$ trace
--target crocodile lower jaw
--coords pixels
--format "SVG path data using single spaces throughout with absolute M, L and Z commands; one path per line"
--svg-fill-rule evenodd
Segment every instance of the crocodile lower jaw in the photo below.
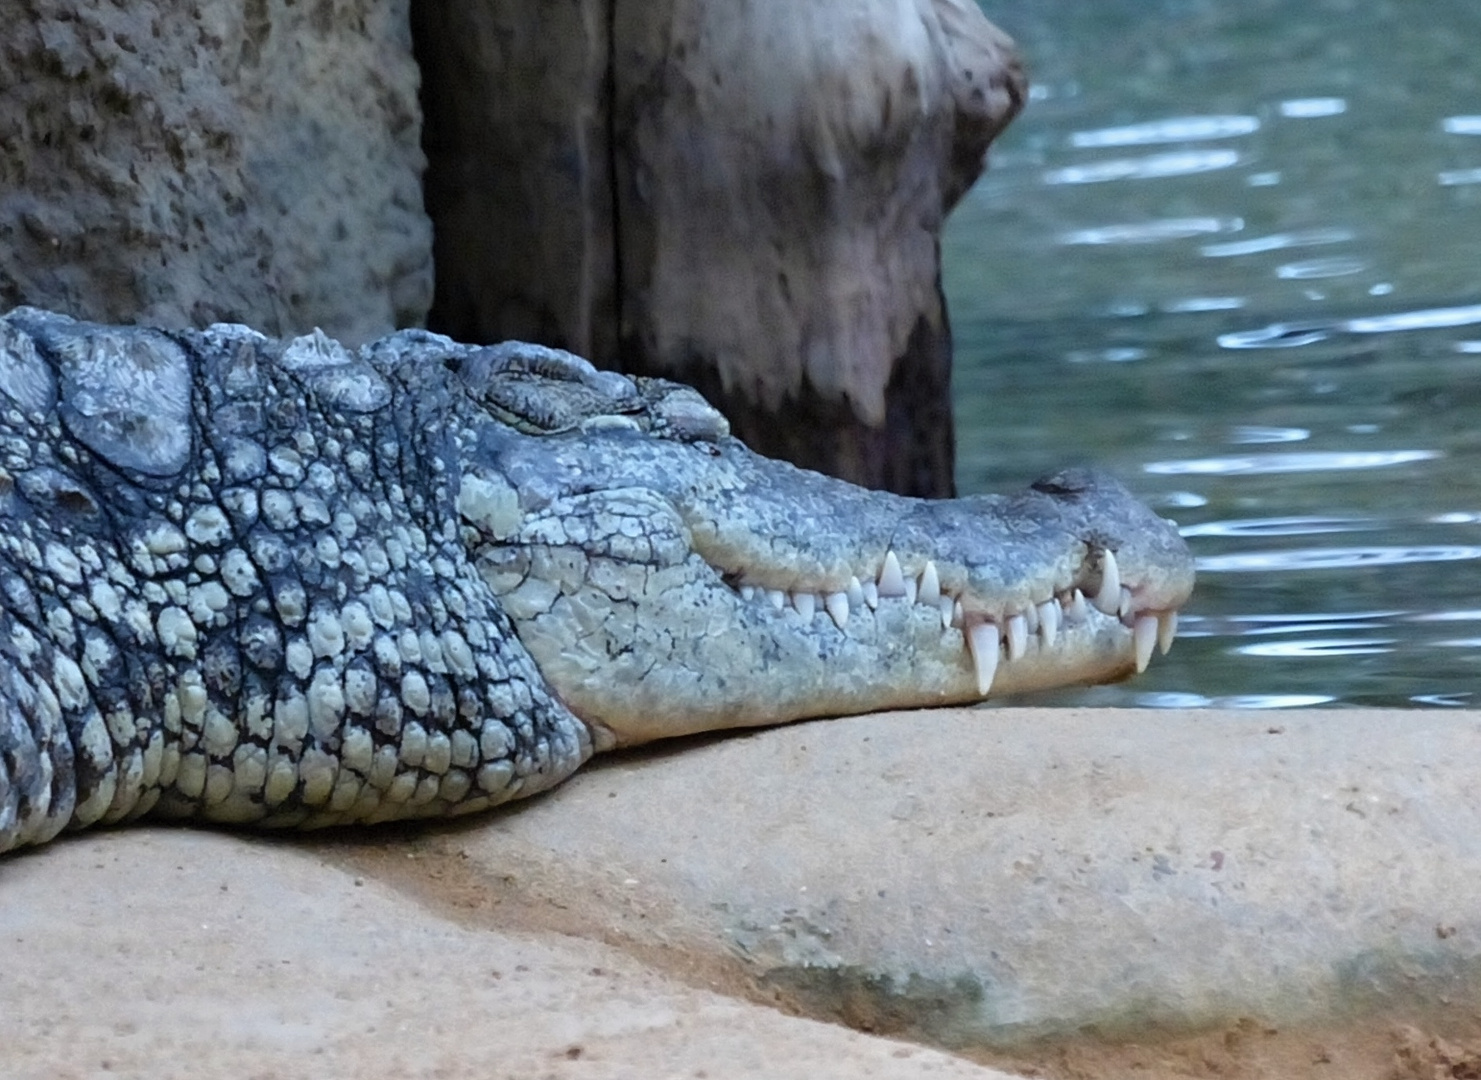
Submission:
M 1133 583 L 1124 584 L 1113 551 L 1099 553 L 1100 578 L 1091 594 L 1078 584 L 1046 593 L 1042 600 L 1014 605 L 1009 602 L 993 613 L 982 610 L 980 602 L 943 590 L 935 563 L 928 560 L 918 574 L 905 574 L 894 551 L 888 552 L 875 578 L 862 582 L 854 576 L 843 589 L 824 591 L 770 588 L 744 580 L 748 575 L 726 574 L 743 601 L 768 606 L 777 613 L 792 611 L 806 624 L 825 612 L 841 632 L 848 633 L 850 621 L 877 611 L 882 602 L 898 601 L 921 605 L 938 613 L 943 631 L 959 630 L 973 666 L 979 696 L 987 698 L 1004 663 L 1012 666 L 1032 654 L 1041 661 L 1056 654 L 1062 642 L 1099 614 L 1099 633 L 1114 633 L 1113 619 L 1129 634 L 1131 659 L 1136 673 L 1145 672 L 1155 648 L 1166 655 L 1177 633 L 1177 602 Z

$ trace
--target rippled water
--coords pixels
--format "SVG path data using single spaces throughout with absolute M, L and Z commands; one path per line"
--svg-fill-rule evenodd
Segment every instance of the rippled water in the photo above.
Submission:
M 960 486 L 965 492 L 1008 488 L 1072 460 L 1103 464 L 1181 524 L 1199 562 L 1199 584 L 1177 647 L 1136 682 L 1057 696 L 1058 701 L 1162 705 L 1404 704 L 1481 707 L 1481 70 L 1481 4 L 1466 0 L 1413 3 L 1233 0 L 1013 0 L 984 6 L 1021 43 L 1036 80 L 1032 104 L 993 150 L 992 168 L 952 217 L 943 246 L 956 335 Z

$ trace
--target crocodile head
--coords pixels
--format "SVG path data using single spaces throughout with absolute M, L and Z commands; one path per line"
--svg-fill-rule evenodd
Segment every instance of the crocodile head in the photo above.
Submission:
M 598 748 L 714 729 L 892 708 L 969 702 L 1020 691 L 1115 680 L 1144 669 L 1156 646 L 1167 649 L 1193 582 L 1192 560 L 1176 529 L 1107 476 L 1077 468 L 1046 477 L 1018 494 L 929 501 L 871 491 L 755 455 L 730 436 L 723 418 L 687 387 L 595 371 L 566 353 L 503 345 L 451 362 L 488 415 L 458 437 L 461 475 L 458 508 L 468 548 L 557 695 L 593 729 Z

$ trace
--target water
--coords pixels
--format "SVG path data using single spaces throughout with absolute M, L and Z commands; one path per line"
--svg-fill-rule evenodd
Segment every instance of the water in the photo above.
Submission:
M 1022 44 L 1036 85 L 1030 106 L 992 151 L 992 168 L 949 220 L 943 251 L 957 343 L 958 479 L 963 492 L 1007 489 L 1068 462 L 1094 462 L 1113 471 L 1181 526 L 1199 562 L 1199 582 L 1176 648 L 1133 683 L 1056 695 L 1051 701 L 1104 704 L 1269 706 L 1321 704 L 1481 706 L 1481 64 L 1481 4 L 1242 0 L 1008 0 L 986 8 Z

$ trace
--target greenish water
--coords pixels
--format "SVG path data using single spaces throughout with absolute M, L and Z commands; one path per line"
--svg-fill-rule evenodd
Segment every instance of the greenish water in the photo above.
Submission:
M 960 484 L 964 492 L 1006 489 L 1067 462 L 1097 462 L 1180 523 L 1199 562 L 1199 583 L 1177 647 L 1139 680 L 1053 699 L 1108 704 L 1261 706 L 1328 703 L 1481 707 L 1481 62 L 1481 5 L 1469 0 L 1418 3 L 1228 0 L 1010 0 L 984 9 L 1021 42 L 1036 87 L 1029 107 L 992 150 L 990 171 L 951 217 L 944 241 L 946 284 L 954 319 Z

